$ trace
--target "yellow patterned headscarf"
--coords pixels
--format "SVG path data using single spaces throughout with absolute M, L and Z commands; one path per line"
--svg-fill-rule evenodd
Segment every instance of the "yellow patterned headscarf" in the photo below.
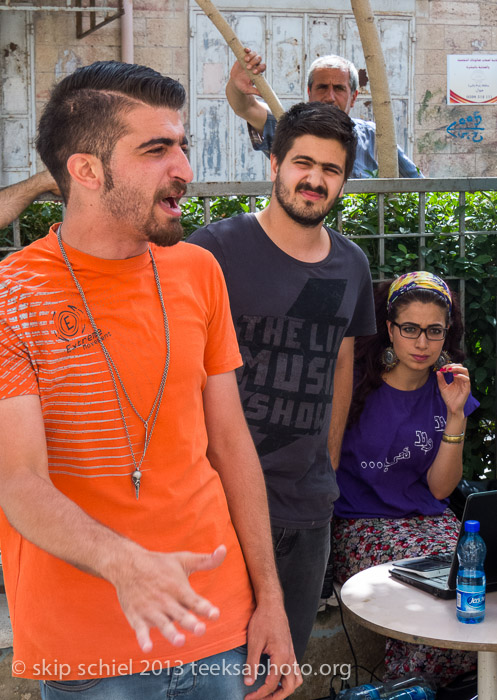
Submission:
M 423 289 L 432 291 L 441 297 L 446 304 L 450 314 L 452 305 L 452 298 L 450 290 L 445 282 L 439 277 L 429 272 L 423 271 L 415 271 L 400 276 L 393 281 L 389 289 L 387 304 L 388 312 L 396 300 L 405 293 L 417 289 Z

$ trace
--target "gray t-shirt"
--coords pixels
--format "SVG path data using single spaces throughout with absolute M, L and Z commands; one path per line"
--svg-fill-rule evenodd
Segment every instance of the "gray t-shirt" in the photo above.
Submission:
M 333 512 L 333 503 L 339 494 L 327 447 L 336 359 L 343 336 L 369 335 L 375 333 L 375 319 L 370 272 L 366 256 L 356 244 L 330 229 L 331 249 L 327 257 L 318 263 L 306 263 L 289 256 L 271 241 L 252 214 L 244 214 L 200 228 L 188 241 L 210 250 L 220 263 L 227 283 L 232 314 L 244 363 L 236 373 L 244 412 L 264 470 L 272 523 L 280 527 L 303 528 L 320 527 L 329 521 Z

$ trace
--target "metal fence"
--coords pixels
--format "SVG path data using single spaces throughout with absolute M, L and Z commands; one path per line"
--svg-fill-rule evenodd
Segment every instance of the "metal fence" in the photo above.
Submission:
M 345 194 L 375 194 L 378 199 L 378 234 L 351 236 L 355 238 L 374 238 L 379 241 L 380 251 L 380 264 L 384 263 L 385 239 L 399 237 L 417 237 L 421 248 L 430 234 L 425 229 L 426 194 L 436 192 L 449 192 L 458 194 L 460 207 L 464 206 L 467 193 L 497 191 L 497 176 L 486 178 L 440 178 L 410 179 L 406 178 L 390 179 L 371 179 L 351 180 L 346 183 Z M 269 197 L 271 193 L 272 183 L 267 181 L 254 181 L 250 182 L 213 182 L 209 183 L 193 182 L 188 187 L 188 196 L 202 198 L 204 209 L 204 224 L 211 223 L 210 203 L 213 198 L 228 196 L 248 196 L 250 212 L 256 211 L 256 198 L 261 197 Z M 385 234 L 384 218 L 385 208 L 385 198 L 398 193 L 419 193 L 419 231 L 412 233 Z M 464 255 L 464 236 L 475 235 L 496 235 L 497 231 L 476 231 L 467 230 L 465 212 L 461 211 L 458 230 L 453 232 L 460 237 L 460 252 Z M 0 250 L 9 251 L 21 249 L 21 241 L 19 219 L 13 221 L 13 246 L 1 247 Z M 53 200 L 53 195 L 40 196 L 40 200 Z M 340 215 L 337 229 L 342 230 L 342 220 Z M 419 260 L 423 262 L 422 252 Z
M 386 241 L 397 238 L 418 239 L 418 269 L 424 269 L 424 248 L 428 239 L 436 234 L 427 231 L 425 223 L 426 207 L 426 197 L 427 193 L 449 192 L 458 195 L 459 216 L 457 229 L 445 235 L 452 235 L 458 238 L 459 254 L 462 259 L 465 255 L 466 241 L 468 236 L 497 235 L 497 230 L 483 231 L 474 231 L 466 226 L 466 213 L 464 207 L 468 193 L 497 191 L 497 177 L 478 178 L 372 179 L 350 180 L 345 187 L 345 194 L 373 194 L 377 196 L 378 232 L 374 234 L 356 234 L 349 236 L 353 239 L 374 239 L 378 246 L 378 261 L 380 269 L 385 263 Z M 211 223 L 211 200 L 218 197 L 233 196 L 248 196 L 250 212 L 256 211 L 256 201 L 258 197 L 269 197 L 273 183 L 266 181 L 244 182 L 191 183 L 188 188 L 188 196 L 203 198 L 204 224 Z M 419 193 L 418 213 L 419 231 L 403 233 L 385 233 L 385 200 L 390 196 L 402 193 Z M 13 246 L 0 246 L 0 252 L 10 252 L 21 248 L 21 240 L 19 220 L 13 221 Z M 459 278 L 459 291 L 462 310 L 465 302 L 465 282 L 463 278 Z M 342 213 L 338 212 L 338 229 L 341 233 L 343 229 Z M 383 279 L 384 275 L 380 270 L 379 279 Z M 51 199 L 49 195 L 40 199 Z
M 422 250 L 428 237 L 433 234 L 427 233 L 425 225 L 426 203 L 426 193 L 445 192 L 458 193 L 458 204 L 461 209 L 457 229 L 453 233 L 459 237 L 460 257 L 464 257 L 466 236 L 475 235 L 496 235 L 497 231 L 472 231 L 467 229 L 464 208 L 467 193 L 497 191 L 497 176 L 486 178 L 465 178 L 437 179 L 433 178 L 419 179 L 373 179 L 351 180 L 345 185 L 345 194 L 375 194 L 378 199 L 378 234 L 353 235 L 352 238 L 377 240 L 379 247 L 379 261 L 381 266 L 385 261 L 385 240 L 400 237 L 419 238 L 419 256 L 421 267 L 425 264 Z M 188 195 L 202 198 L 204 202 L 204 219 L 206 224 L 211 222 L 210 203 L 213 198 L 224 196 L 249 196 L 250 211 L 256 211 L 256 197 L 268 197 L 271 192 L 272 182 L 255 182 L 193 183 L 188 187 Z M 395 233 L 385 234 L 385 198 L 398 193 L 419 193 L 419 231 L 411 233 Z M 338 230 L 342 232 L 343 222 L 339 213 Z
M 378 260 L 380 269 L 385 263 L 386 241 L 398 238 L 418 240 L 418 269 L 425 269 L 424 250 L 427 240 L 437 234 L 426 231 L 426 194 L 448 192 L 458 195 L 458 206 L 459 212 L 457 228 L 445 234 L 457 237 L 460 257 L 464 259 L 466 248 L 466 241 L 469 236 L 497 235 L 497 230 L 481 231 L 474 231 L 467 227 L 465 207 L 467 193 L 497 191 L 497 176 L 486 178 L 477 178 L 375 179 L 350 180 L 345 187 L 345 194 L 373 194 L 377 195 L 378 233 L 372 234 L 352 234 L 350 238 L 376 241 L 378 246 Z M 255 182 L 192 183 L 188 189 L 188 195 L 203 198 L 204 214 L 204 224 L 211 223 L 211 214 L 210 207 L 212 199 L 223 196 L 248 196 L 250 212 L 256 211 L 256 197 L 267 197 L 271 194 L 272 182 Z M 385 200 L 390 196 L 402 193 L 419 193 L 418 209 L 419 225 L 418 231 L 405 233 L 385 233 Z M 451 278 L 459 280 L 460 307 L 464 310 L 465 294 L 465 280 L 461 278 Z M 343 232 L 343 221 L 341 211 L 338 215 L 338 231 Z M 380 271 L 378 280 L 384 279 L 384 274 Z

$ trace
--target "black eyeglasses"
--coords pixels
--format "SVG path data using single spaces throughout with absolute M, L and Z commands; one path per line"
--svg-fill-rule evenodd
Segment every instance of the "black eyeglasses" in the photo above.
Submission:
M 438 325 L 433 325 L 423 328 L 416 324 L 407 323 L 401 324 L 392 321 L 391 323 L 399 328 L 400 334 L 402 337 L 410 339 L 416 339 L 420 337 L 423 332 L 428 340 L 431 341 L 440 341 L 445 339 L 448 330 L 449 329 Z

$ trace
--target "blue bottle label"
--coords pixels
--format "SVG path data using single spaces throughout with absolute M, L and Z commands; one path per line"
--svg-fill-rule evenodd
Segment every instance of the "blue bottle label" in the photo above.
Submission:
M 481 613 L 485 611 L 485 587 L 479 586 L 459 585 L 457 591 L 457 609 L 463 612 Z

